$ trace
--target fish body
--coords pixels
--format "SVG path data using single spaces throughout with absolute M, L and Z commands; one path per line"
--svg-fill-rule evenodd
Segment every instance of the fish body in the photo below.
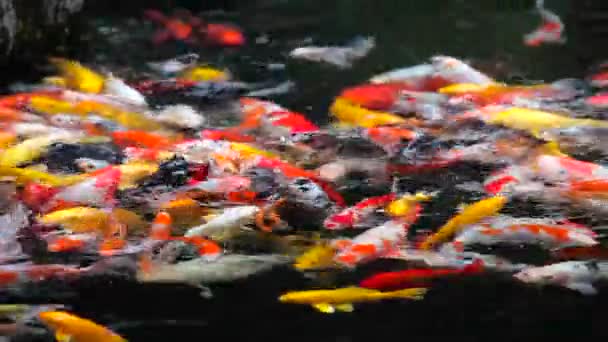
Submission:
M 354 227 L 378 209 L 390 203 L 396 199 L 396 194 L 392 193 L 386 195 L 371 197 L 363 200 L 359 202 L 352 207 L 347 208 L 326 218 L 323 224 L 326 229 L 331 230 L 340 230 Z
M 523 223 L 500 227 L 493 227 L 484 225 L 484 224 L 468 228 L 454 239 L 453 244 L 459 246 L 468 246 L 476 244 L 492 246 L 499 243 L 516 244 L 537 244 L 549 249 L 569 247 L 587 247 L 597 245 L 596 234 L 589 230 L 585 231 L 564 225 L 557 225 L 530 223 Z
M 460 213 L 453 217 L 433 234 L 428 237 L 421 243 L 420 248 L 424 250 L 428 250 L 441 244 L 468 225 L 475 223 L 484 218 L 492 216 L 499 212 L 507 202 L 507 198 L 503 196 L 496 196 L 484 199 L 464 207 Z
M 424 287 L 430 286 L 431 282 L 436 279 L 459 276 L 477 274 L 483 272 L 483 261 L 478 261 L 459 269 L 410 269 L 402 271 L 387 272 L 376 274 L 360 282 L 360 287 L 379 290 L 393 290 L 409 288 Z
M 366 128 L 388 125 L 406 123 L 405 119 L 399 116 L 387 112 L 375 111 L 369 110 L 352 103 L 346 99 L 337 98 L 330 107 L 331 114 L 337 119 L 339 123 L 348 126 L 358 126 Z
M 524 108 L 489 105 L 474 111 L 462 114 L 463 117 L 476 117 L 489 124 L 505 126 L 514 129 L 526 131 L 536 136 L 540 136 L 543 131 L 553 129 L 566 128 L 578 126 L 589 127 L 597 127 L 604 128 L 608 127 L 608 121 L 589 119 L 584 119 L 572 118 L 548 112 L 537 110 Z
M 153 263 L 149 269 L 142 269 L 138 270 L 137 277 L 138 281 L 142 282 L 163 283 L 179 283 L 191 285 L 196 287 L 202 284 L 208 284 L 222 282 L 229 282 L 246 278 L 255 274 L 269 270 L 276 266 L 289 262 L 289 258 L 281 255 L 248 255 L 231 254 L 224 255 L 212 261 L 202 258 L 193 259 L 172 264 Z
M 110 75 L 106 79 L 104 83 L 104 93 L 118 98 L 131 104 L 138 106 L 148 106 L 145 97 L 137 90 L 126 84 L 123 80 Z
M 398 252 L 399 247 L 406 242 L 407 233 L 410 225 L 414 223 L 418 217 L 421 210 L 420 204 L 416 204 L 410 211 L 407 216 L 390 220 L 379 226 L 370 229 L 358 235 L 351 240 L 334 240 L 333 246 L 339 250 L 334 259 L 334 261 L 341 265 L 350 267 Z
M 302 59 L 310 61 L 327 63 L 340 68 L 348 68 L 352 66 L 353 62 L 366 56 L 375 46 L 375 39 L 371 36 L 366 38 L 359 38 L 349 45 L 344 47 L 332 46 L 326 46 L 322 47 L 316 46 L 310 46 L 297 48 L 290 52 L 290 57 L 298 59 Z
M 608 179 L 608 168 L 599 164 L 577 160 L 577 159 L 565 156 L 540 155 L 534 162 L 533 167 L 537 175 L 550 182 L 568 182 L 594 180 Z
M 466 63 L 456 58 L 447 56 L 435 56 L 431 58 L 431 62 L 436 74 L 442 78 L 452 83 L 465 83 L 483 85 L 489 85 L 495 83 L 495 81 L 486 75 L 475 69 Z
M 228 71 L 222 70 L 207 66 L 196 66 L 184 70 L 180 73 L 179 73 L 178 77 L 185 80 L 198 82 L 207 81 L 227 81 L 232 77 Z
M 541 6 L 537 8 L 538 12 L 543 20 L 541 26 L 528 34 L 524 35 L 523 40 L 525 45 L 531 47 L 537 47 L 543 44 L 563 44 L 567 41 L 563 36 L 563 34 L 565 27 L 560 17 L 552 11 L 546 9 Z
M 435 70 L 431 64 L 422 64 L 414 66 L 391 70 L 374 76 L 370 79 L 370 83 L 378 84 L 381 83 L 389 83 L 396 82 L 414 84 L 419 84 L 432 77 L 435 72 Z
M 57 201 L 57 200 L 99 207 L 107 207 L 114 203 L 114 195 L 120 184 L 122 174 L 120 168 L 111 166 L 107 168 L 97 171 L 95 175 L 84 180 L 76 184 L 65 187 L 55 194 L 51 201 Z
M 294 267 L 299 271 L 304 271 L 328 268 L 332 267 L 334 264 L 333 260 L 336 253 L 336 249 L 329 244 L 319 244 L 319 245 L 312 247 L 296 258 L 294 262 Z
M 206 223 L 202 225 L 189 229 L 185 234 L 186 237 L 201 236 L 219 237 L 224 238 L 232 236 L 238 233 L 244 225 L 248 224 L 253 222 L 257 213 L 260 209 L 256 206 L 239 206 L 225 209 L 223 212 Z
M 347 287 L 338 289 L 324 290 L 315 290 L 287 292 L 279 297 L 280 302 L 285 303 L 311 305 L 316 309 L 324 313 L 334 313 L 336 310 L 341 311 L 349 312 L 353 311 L 352 303 L 373 302 L 389 299 L 402 299 L 421 300 L 424 296 L 427 290 L 423 288 L 416 288 L 390 292 L 382 292 L 374 290 L 356 287 Z
M 183 128 L 194 129 L 200 127 L 205 123 L 206 119 L 203 115 L 190 106 L 186 105 L 171 105 L 163 108 L 155 117 L 156 120 L 162 123 L 178 128 Z
M 546 266 L 530 267 L 521 271 L 514 275 L 515 278 L 525 283 L 530 283 L 540 285 L 555 285 L 564 287 L 578 292 L 584 295 L 593 295 L 597 294 L 597 290 L 592 284 L 607 277 L 608 263 L 599 263 L 592 261 L 567 261 Z
M 69 341 L 76 342 L 127 342 L 127 340 L 107 328 L 100 325 L 90 320 L 82 318 L 70 313 L 62 311 L 45 311 L 38 314 L 41 321 L 55 332 L 56 339 L 61 342 L 65 342 Z
M 83 137 L 70 132 L 65 133 L 54 134 L 30 138 L 6 149 L 0 153 L 0 166 L 7 167 L 16 167 L 34 160 L 42 155 L 51 144 L 62 141 L 64 142 L 75 141 Z
M 105 80 L 103 76 L 77 62 L 61 58 L 51 58 L 50 61 L 61 71 L 61 77 L 65 80 L 65 84 L 68 88 L 89 93 L 100 93 L 103 88 Z
M 158 72 L 165 74 L 175 74 L 183 71 L 193 66 L 199 58 L 199 55 L 195 53 L 188 53 L 190 54 L 181 55 L 171 59 L 157 62 L 148 62 L 147 65 L 152 69 Z

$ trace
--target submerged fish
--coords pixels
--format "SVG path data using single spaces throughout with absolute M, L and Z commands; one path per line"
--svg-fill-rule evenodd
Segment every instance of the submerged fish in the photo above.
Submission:
M 428 289 L 420 288 L 415 288 L 389 292 L 382 292 L 374 290 L 356 287 L 347 287 L 330 290 L 315 290 L 288 292 L 279 297 L 279 302 L 286 303 L 310 305 L 319 311 L 325 313 L 334 313 L 336 310 L 346 312 L 352 312 L 354 309 L 352 303 L 373 302 L 389 299 L 399 299 L 422 300 Z
M 58 341 L 65 342 L 69 341 L 78 342 L 126 342 L 127 340 L 110 330 L 88 319 L 82 318 L 70 313 L 62 311 L 46 311 L 39 314 L 40 320 L 46 325 L 55 331 L 55 336 Z
M 322 62 L 334 65 L 340 68 L 350 68 L 355 61 L 364 57 L 375 47 L 375 40 L 372 36 L 365 38 L 357 38 L 347 46 L 342 47 L 334 46 L 326 46 L 322 47 L 314 46 L 310 46 L 297 48 L 290 52 L 290 57 L 298 59 L 302 59 L 317 62 Z

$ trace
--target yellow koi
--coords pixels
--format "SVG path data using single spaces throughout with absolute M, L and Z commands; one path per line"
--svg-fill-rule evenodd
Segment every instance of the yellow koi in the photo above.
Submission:
M 377 111 L 369 110 L 356 105 L 345 99 L 337 98 L 330 108 L 330 112 L 342 125 L 360 126 L 366 128 L 392 124 L 399 124 L 407 121 L 403 118 L 393 114 Z
M 333 259 L 337 251 L 330 244 L 323 243 L 309 249 L 295 259 L 294 266 L 297 270 L 302 271 L 306 271 L 310 270 L 319 269 L 329 268 L 334 265 Z
M 324 290 L 319 290 L 297 291 L 289 292 L 280 296 L 278 301 L 286 303 L 312 305 L 316 309 L 324 313 L 334 313 L 336 310 L 346 312 L 352 312 L 354 309 L 352 303 L 369 302 L 373 302 L 388 299 L 403 299 L 422 300 L 427 291 L 425 288 L 412 288 L 403 290 L 387 292 L 383 292 L 375 290 L 356 287 L 347 287 L 338 289 Z
M 87 319 L 82 318 L 67 312 L 59 311 L 47 311 L 39 314 L 39 317 L 44 324 L 55 331 L 57 341 L 62 342 L 127 342 L 127 340 L 107 328 Z
M 489 198 L 483 199 L 467 206 L 462 209 L 462 211 L 453 217 L 433 234 L 423 241 L 420 247 L 423 250 L 429 250 L 447 241 L 451 238 L 466 226 L 477 222 L 484 218 L 495 215 L 503 208 L 507 201 L 507 197 L 501 196 L 495 196 Z
M 158 171 L 158 165 L 154 163 L 136 162 L 132 162 L 125 164 L 119 165 L 117 166 L 121 172 L 119 187 L 119 191 L 120 190 L 136 187 L 138 181 L 153 174 Z
M 479 108 L 480 118 L 488 124 L 499 125 L 518 130 L 528 131 L 536 137 L 542 138 L 542 132 L 546 130 L 572 127 L 576 126 L 599 127 L 608 127 L 608 121 L 600 120 L 572 118 L 561 115 L 543 111 L 531 109 L 514 107 L 510 108 L 487 108 Z
M 231 78 L 229 71 L 221 70 L 207 66 L 198 66 L 184 70 L 178 76 L 178 78 L 197 82 L 204 81 L 225 81 Z
M 398 199 L 394 200 L 385 207 L 385 212 L 394 217 L 406 215 L 411 212 L 412 206 L 419 202 L 429 201 L 433 198 L 434 194 L 430 194 L 422 192 L 419 192 L 415 194 L 407 194 Z
M 68 60 L 63 58 L 50 58 L 50 62 L 56 66 L 59 70 L 64 83 L 69 88 L 80 91 L 90 93 L 100 93 L 103 88 L 105 80 L 103 76 L 75 61 Z
M 28 168 L 4 167 L 0 166 L 0 176 L 4 176 L 15 177 L 16 184 L 21 185 L 31 181 L 52 186 L 66 186 L 75 184 L 84 180 L 87 176 L 83 175 L 56 175 Z
M 40 222 L 51 225 L 60 225 L 65 229 L 76 233 L 97 232 L 104 232 L 109 229 L 109 224 L 110 214 L 118 222 L 127 226 L 128 231 L 135 231 L 144 229 L 148 224 L 138 215 L 128 210 L 118 208 L 111 211 L 89 207 L 74 207 L 72 208 L 58 210 L 44 215 L 39 218 Z

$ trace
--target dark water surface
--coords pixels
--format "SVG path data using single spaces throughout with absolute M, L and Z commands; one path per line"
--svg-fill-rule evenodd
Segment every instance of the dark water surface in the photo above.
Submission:
M 569 39 L 567 45 L 527 48 L 522 43 L 522 35 L 535 29 L 540 19 L 531 9 L 534 1 L 462 0 L 349 0 L 263 0 L 222 2 L 176 1 L 158 2 L 164 10 L 184 5 L 195 11 L 225 10 L 204 13 L 210 19 L 235 22 L 245 29 L 249 42 L 243 49 L 193 48 L 176 42 L 154 48 L 148 41 L 155 27 L 142 21 L 140 3 L 114 2 L 114 8 L 102 1 L 90 4 L 76 31 L 63 49 L 67 55 L 126 76 L 145 71 L 144 62 L 166 58 L 190 51 L 200 52 L 203 61 L 228 68 L 245 81 L 276 80 L 294 80 L 297 91 L 272 99 L 281 104 L 306 113 L 318 122 L 326 122 L 328 105 L 343 87 L 362 82 L 374 74 L 393 68 L 420 63 L 436 53 L 471 59 L 481 69 L 500 79 L 509 81 L 538 80 L 550 81 L 566 77 L 582 77 L 591 60 L 604 56 L 589 54 L 591 47 L 581 46 L 578 29 L 570 20 L 574 15 L 570 1 L 546 0 L 546 6 L 557 11 L 566 21 Z M 72 285 L 58 284 L 59 288 L 49 292 L 58 301 L 71 305 L 76 312 L 112 327 L 131 341 L 359 341 L 528 341 L 561 338 L 607 338 L 608 297 L 605 293 L 589 298 L 561 289 L 538 289 L 514 283 L 508 276 L 491 275 L 438 284 L 422 302 L 400 302 L 358 306 L 353 314 L 322 315 L 304 306 L 280 305 L 276 297 L 285 290 L 312 288 L 315 284 L 289 269 L 277 269 L 242 282 L 214 287 L 215 299 L 200 299 L 198 291 L 185 287 L 161 286 L 141 286 L 119 279 L 83 279 Z M 320 44 L 345 42 L 357 35 L 376 36 L 377 46 L 372 53 L 349 70 L 338 70 L 330 66 L 287 60 L 287 52 L 307 40 Z M 420 224 L 436 226 L 452 213 L 462 196 L 451 189 L 450 177 L 445 177 L 444 189 L 453 196 L 427 210 L 438 214 Z M 27 71 L 8 71 L 5 79 L 37 78 L 46 71 L 40 62 Z M 11 294 L 14 300 L 37 302 L 46 294 L 29 292 Z M 343 278 L 356 279 L 383 265 L 373 264 Z M 263 67 L 269 63 L 286 63 L 286 70 L 268 71 Z M 271 41 L 266 44 L 255 44 L 256 38 L 264 35 Z

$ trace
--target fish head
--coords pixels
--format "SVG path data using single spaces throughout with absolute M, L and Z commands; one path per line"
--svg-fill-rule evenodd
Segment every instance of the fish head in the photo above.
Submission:
M 574 242 L 577 246 L 588 247 L 598 245 L 599 242 L 591 235 L 587 233 L 580 231 L 575 231 L 570 231 L 569 233 L 569 237 L 572 242 Z
M 335 255 L 336 251 L 331 245 L 321 244 L 310 249 L 296 259 L 294 265 L 296 269 L 301 271 L 306 270 L 328 266 L 333 263 L 333 258 Z
M 522 270 L 514 275 L 515 278 L 525 283 L 548 284 L 565 284 L 578 273 L 584 272 L 588 269 L 581 269 L 580 265 L 584 265 L 578 262 L 566 262 L 562 263 L 554 264 L 548 266 L 534 267 L 530 267 Z
M 295 177 L 287 186 L 289 194 L 292 195 L 295 201 L 315 208 L 327 208 L 331 206 L 331 203 L 327 194 L 316 182 L 304 177 Z
M 279 302 L 284 303 L 306 303 L 309 301 L 310 295 L 306 292 L 308 291 L 296 291 L 294 292 L 289 292 L 282 295 L 278 298 Z
M 37 315 L 43 323 L 55 331 L 60 330 L 68 334 L 77 329 L 79 325 L 81 319 L 69 313 L 62 311 L 44 311 L 46 312 L 41 312 Z

